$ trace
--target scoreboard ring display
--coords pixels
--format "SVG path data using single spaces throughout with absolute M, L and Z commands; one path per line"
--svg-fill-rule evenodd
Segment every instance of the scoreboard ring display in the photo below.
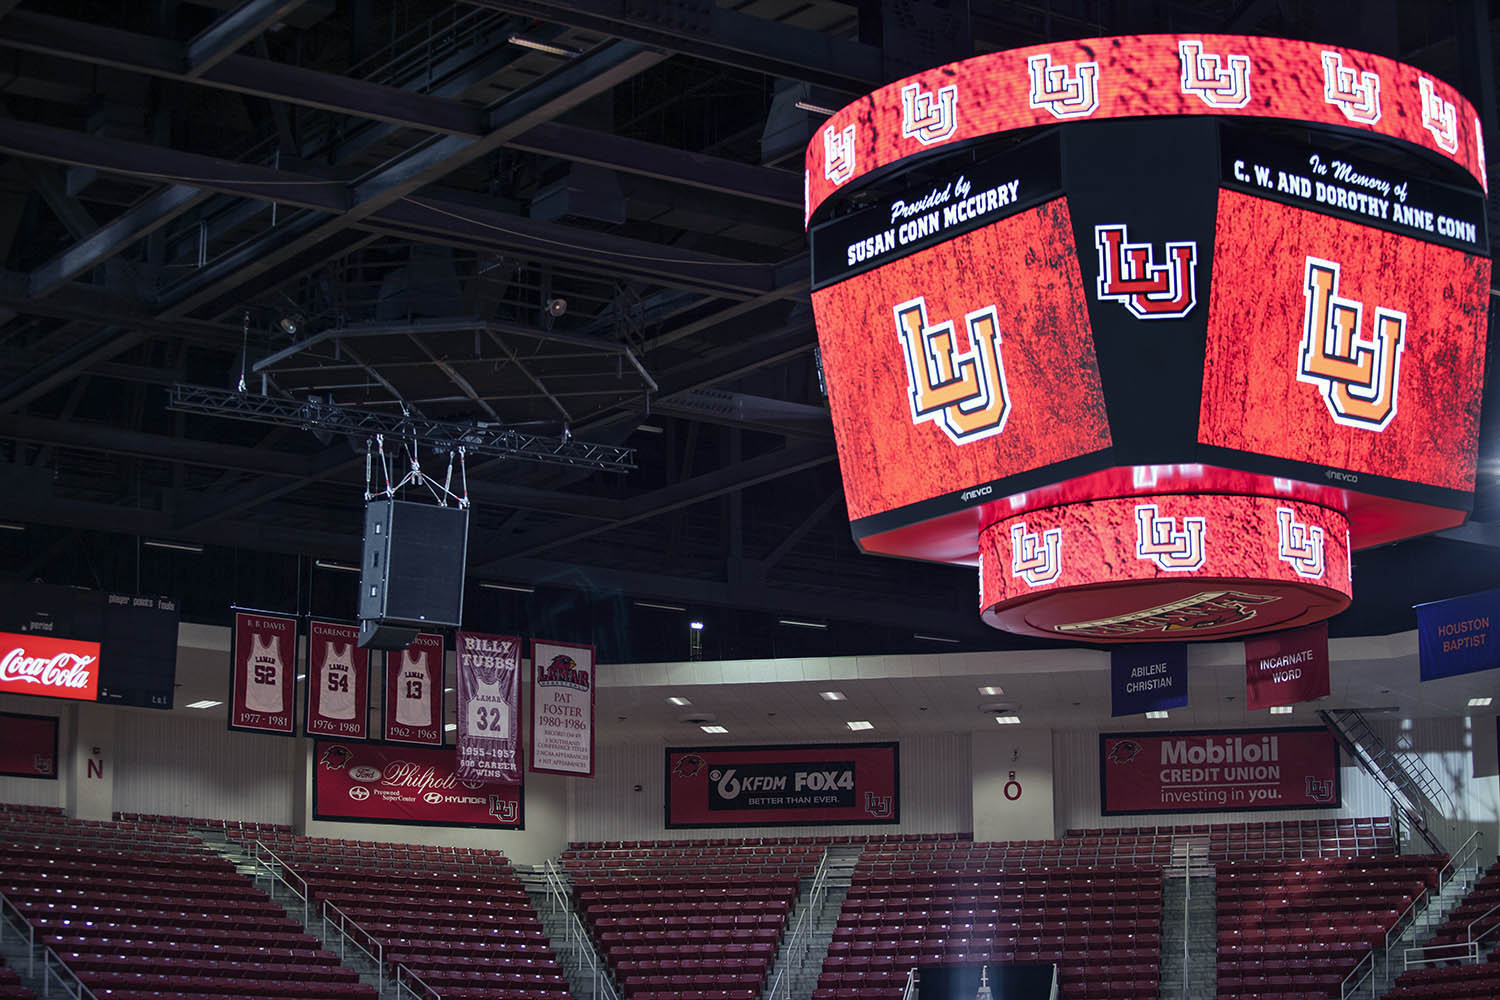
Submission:
M 808 145 L 806 185 L 814 313 L 853 534 L 864 552 L 981 567 L 981 614 L 997 627 L 1080 642 L 1221 638 L 1326 619 L 1349 604 L 1349 552 L 1459 525 L 1472 506 L 1490 283 L 1482 129 L 1472 106 L 1448 84 L 1390 59 L 1335 46 L 1271 38 L 1148 35 L 1083 40 L 988 54 L 898 80 L 834 114 Z M 1065 601 L 1087 594 L 1088 622 L 1106 622 L 1162 606 L 1146 593 L 1149 550 L 1127 563 L 1099 558 L 1089 519 L 1107 501 L 1129 511 L 1152 504 L 1208 526 L 1208 563 L 1222 564 L 1238 531 L 1281 570 L 1212 574 L 1220 591 L 1285 576 L 1277 611 L 1208 630 L 1090 634 Z M 1008 526 L 1027 516 L 1061 536 L 1066 585 L 1006 594 L 1049 536 L 1025 534 L 1037 551 L 1012 552 Z M 1327 584 L 1296 575 L 1315 558 L 1346 575 Z M 1132 543 L 1133 517 L 1121 517 L 1116 544 Z M 1027 605 L 1027 614 L 1006 613 L 1012 598 Z

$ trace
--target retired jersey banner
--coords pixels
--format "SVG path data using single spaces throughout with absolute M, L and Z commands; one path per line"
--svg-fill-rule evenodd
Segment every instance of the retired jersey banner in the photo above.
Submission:
M 1500 588 L 1415 606 L 1418 623 L 1421 681 L 1427 681 L 1500 667 L 1500 640 L 1491 622 L 1500 615 Z
M 1187 706 L 1188 699 L 1186 646 L 1182 644 L 1148 644 L 1113 648 L 1111 652 L 1112 715 L 1116 717 Z
M 420 633 L 407 649 L 386 653 L 384 732 L 386 741 L 412 744 L 441 746 L 444 741 L 443 720 L 443 684 L 445 647 L 443 634 Z
M 1291 704 L 1328 696 L 1330 691 L 1328 636 L 1327 623 L 1323 622 L 1303 628 L 1251 637 L 1245 640 L 1247 708 L 1251 710 Z
M 54 779 L 58 777 L 58 734 L 59 726 L 57 717 L 5 712 L 0 712 L 0 776 Z
M 524 829 L 523 784 L 478 781 L 462 779 L 456 772 L 457 756 L 454 748 L 426 748 L 350 742 L 316 739 L 313 783 L 314 818 L 318 820 L 391 823 L 414 825 Z
M 356 740 L 369 739 L 369 651 L 358 647 L 359 626 L 313 621 L 309 624 L 308 647 L 308 692 L 305 725 L 305 733 Z
M 457 746 L 458 774 L 465 779 L 515 782 L 519 779 L 520 763 L 518 755 L 519 703 L 519 679 L 522 641 L 519 637 L 460 632 L 456 636 Z
M 532 641 L 531 729 L 530 767 L 532 771 L 592 777 L 594 772 L 594 672 L 595 650 L 593 646 L 537 640 Z
M 1320 727 L 1185 732 L 1101 734 L 1099 765 L 1102 815 L 1221 812 L 1336 808 L 1342 805 L 1338 746 L 1331 731 Z
M 896 742 L 876 743 L 723 747 L 668 748 L 666 752 L 665 807 L 667 828 L 810 825 L 899 824 L 899 748 Z
M 298 629 L 296 618 L 255 612 L 236 612 L 232 635 L 229 704 L 229 729 L 294 735 L 295 726 L 295 659 Z

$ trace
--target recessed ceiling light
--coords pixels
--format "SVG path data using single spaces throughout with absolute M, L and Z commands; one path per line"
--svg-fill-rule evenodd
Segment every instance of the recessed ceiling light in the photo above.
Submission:
M 221 705 L 223 701 L 215 700 L 202 700 L 187 704 L 183 707 L 190 709 L 207 709 Z
M 318 568 L 353 573 L 361 572 L 358 566 L 338 562 L 318 559 L 320 560 L 315 560 L 315 566 Z
M 914 633 L 912 638 L 922 640 L 950 644 L 959 644 L 959 639 L 929 634 Z
M 987 696 L 1003 696 L 1005 692 L 1001 686 L 982 686 L 977 689 L 980 695 Z
M 727 734 L 728 729 L 720 725 L 704 725 L 699 727 L 704 733 L 711 734 Z
M 147 539 L 142 542 L 144 546 L 148 547 L 201 554 L 204 546 L 198 544 L 175 542 L 153 539 Z
M 296 680 L 301 681 L 306 679 L 307 675 L 306 673 L 301 673 L 296 675 Z
M 1468 702 L 1468 707 L 1489 707 L 1493 701 L 1492 697 L 1478 697 L 1470 698 Z
M 633 601 L 635 606 L 646 608 L 678 612 L 685 612 L 687 608 L 678 605 L 640 600 Z
M 1167 719 L 1169 716 L 1169 712 L 1164 710 L 1157 710 L 1155 711 L 1149 711 L 1144 714 L 1147 719 Z
M 0 530 L 16 532 L 22 532 L 26 530 L 26 526 L 22 524 L 11 522 L 0 522 Z
M 843 692 L 834 690 L 825 691 L 818 693 L 823 700 L 834 702 L 847 700 L 846 696 Z
M 444 727 L 444 732 L 453 732 L 458 728 L 456 723 L 447 723 Z
M 1285 705 L 1287 706 L 1272 706 L 1268 709 L 1270 714 L 1281 715 L 1293 714 L 1293 706 Z
M 995 715 L 995 721 L 1001 725 L 1011 725 L 1020 724 L 1021 720 L 1019 716 L 1014 714 Z
M 846 726 L 852 731 L 859 731 L 870 730 L 874 728 L 871 722 L 863 720 L 857 720 L 855 721 L 847 721 Z
M 788 626 L 822 630 L 828 629 L 828 625 L 824 623 L 792 619 L 778 619 L 779 624 Z
M 481 581 L 479 585 L 482 589 L 522 593 L 534 593 L 534 588 L 529 586 L 508 584 L 490 581 Z
M 702 631 L 705 627 L 703 621 L 694 620 L 689 623 L 689 628 L 694 631 Z
M 457 688 L 449 686 L 443 689 L 445 694 L 448 693 L 454 693 Z
M 690 700 L 684 697 L 678 696 L 672 696 L 667 698 L 667 701 L 674 706 L 687 706 L 692 704 Z

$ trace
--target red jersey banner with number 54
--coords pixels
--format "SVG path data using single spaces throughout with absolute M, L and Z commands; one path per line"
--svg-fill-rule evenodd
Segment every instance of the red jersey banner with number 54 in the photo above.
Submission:
M 229 705 L 229 729 L 293 735 L 295 726 L 295 660 L 297 641 L 297 622 L 295 618 L 255 612 L 237 612 L 232 636 Z
M 358 647 L 358 626 L 315 621 L 309 624 L 308 649 L 308 690 L 305 730 L 309 735 L 333 736 L 348 740 L 364 740 L 369 738 L 369 651 Z
M 519 637 L 460 632 L 456 636 L 457 712 L 457 773 L 464 779 L 514 782 L 519 780 L 520 765 L 518 757 L 519 683 L 521 641 Z
M 443 710 L 444 637 L 440 634 L 420 633 L 407 649 L 386 653 L 385 714 L 385 739 L 389 742 L 426 745 L 443 745 Z

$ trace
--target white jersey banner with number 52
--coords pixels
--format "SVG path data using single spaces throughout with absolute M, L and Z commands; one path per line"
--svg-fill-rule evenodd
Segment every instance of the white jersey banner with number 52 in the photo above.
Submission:
M 230 729 L 294 735 L 295 667 L 298 628 L 296 618 L 255 612 L 236 612 L 232 637 L 228 724 Z
M 594 646 L 539 640 L 532 640 L 531 728 L 530 767 L 532 771 L 592 777 L 594 772 L 594 694 L 595 650 Z
M 459 632 L 456 637 L 457 707 L 457 772 L 461 779 L 516 782 L 520 775 L 518 748 L 519 683 L 521 644 L 520 637 Z

